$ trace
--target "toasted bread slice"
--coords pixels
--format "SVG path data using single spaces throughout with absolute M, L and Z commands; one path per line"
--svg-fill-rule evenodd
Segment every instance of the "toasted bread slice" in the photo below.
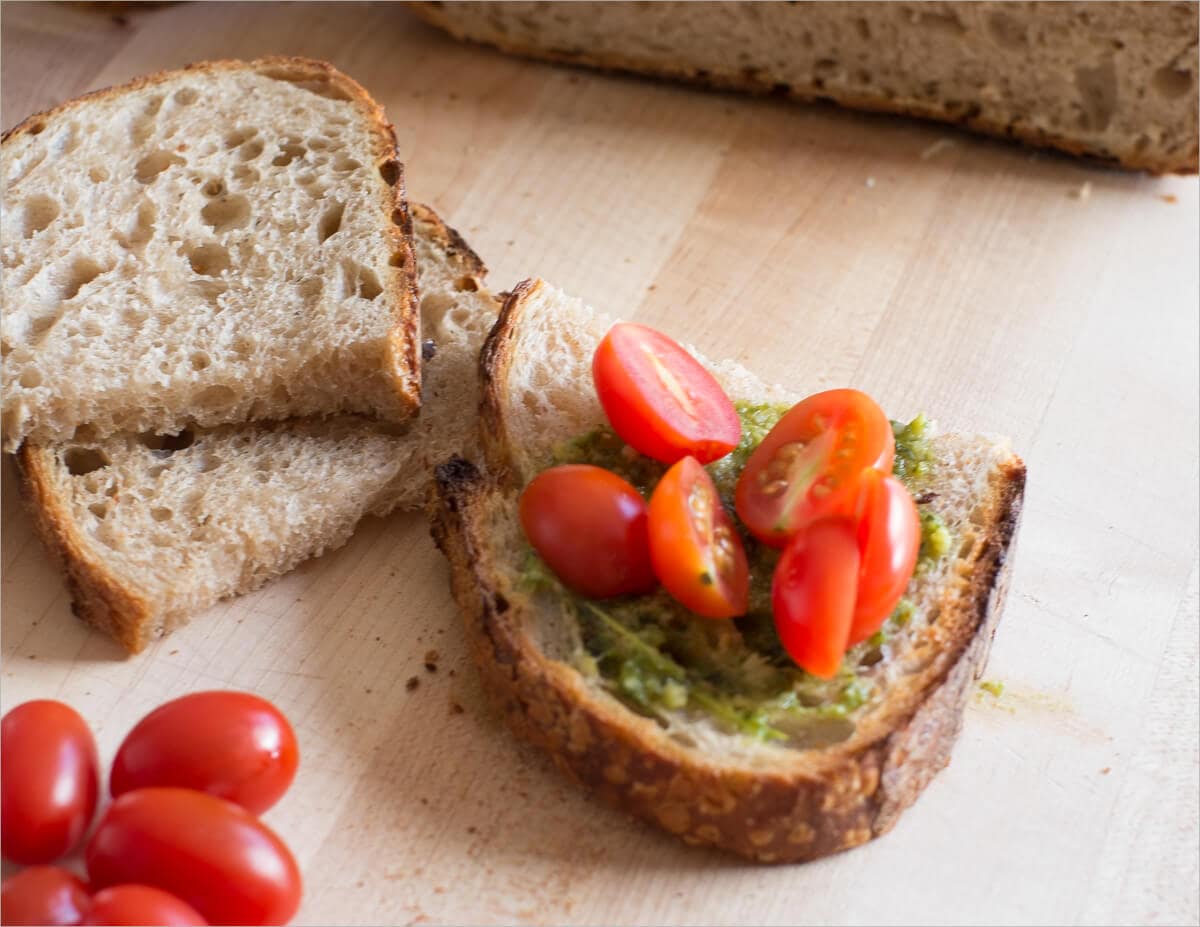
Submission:
M 811 710 L 836 724 L 818 730 L 802 726 L 779 739 L 759 739 L 688 698 L 670 708 L 636 709 L 617 682 L 596 672 L 597 661 L 586 651 L 580 615 L 610 606 L 573 599 L 556 582 L 529 583 L 530 550 L 517 519 L 517 494 L 532 475 L 559 459 L 565 442 L 605 425 L 591 382 L 589 360 L 611 321 L 541 281 L 525 281 L 512 292 L 481 354 L 483 389 L 481 419 L 486 468 L 457 458 L 439 467 L 430 512 L 435 539 L 451 563 L 453 591 L 463 611 L 474 661 L 512 728 L 553 755 L 558 766 L 606 800 L 694 843 L 720 847 L 759 861 L 803 861 L 855 846 L 885 832 L 947 761 L 972 683 L 981 672 L 1000 611 L 1023 497 L 1025 467 L 1005 442 L 980 436 L 944 434 L 928 442 L 931 468 L 917 498 L 943 522 L 953 543 L 945 556 L 916 575 L 906 592 L 912 611 L 854 669 L 867 696 L 848 711 Z M 733 399 L 790 403 L 797 396 L 762 383 L 735 363 L 708 365 Z M 725 635 L 734 624 L 698 619 L 702 634 Z
M 1124 2 L 926 2 L 906 5 L 884 2 L 657 2 L 648 4 L 625 2 L 434 2 L 410 3 L 421 17 L 454 35 L 529 57 L 678 79 L 710 86 L 830 101 L 853 108 L 912 115 L 1155 173 L 1197 173 L 1199 135 L 1197 113 L 1197 3 Z
M 188 430 L 170 437 L 135 434 L 43 445 L 25 442 L 18 456 L 37 530 L 66 571 L 76 613 L 135 652 L 196 612 L 229 595 L 243 593 L 346 541 L 363 515 L 421 505 L 434 463 L 454 453 L 471 454 L 476 445 L 477 356 L 500 305 L 484 287 L 485 267 L 463 240 L 428 208 L 413 205 L 427 353 L 424 412 L 408 432 L 398 436 L 379 423 L 352 416 Z
M 3 181 L 3 319 L 0 324 L 4 449 L 13 451 L 26 437 L 41 443 L 71 438 L 82 425 L 96 438 L 119 432 L 173 433 L 187 427 L 349 412 L 402 423 L 419 407 L 419 325 L 409 219 L 394 134 L 382 111 L 361 86 L 326 63 L 296 57 L 206 62 L 88 95 L 27 119 L 5 136 L 0 152 Z

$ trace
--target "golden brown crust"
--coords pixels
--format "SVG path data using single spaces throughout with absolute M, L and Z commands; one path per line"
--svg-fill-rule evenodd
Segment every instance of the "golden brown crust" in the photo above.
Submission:
M 409 204 L 410 212 L 414 220 L 425 226 L 424 234 L 437 245 L 438 249 L 445 253 L 462 273 L 475 279 L 476 283 L 481 287 L 489 269 L 457 230 L 450 226 L 429 206 L 414 202 Z
M 74 613 L 89 624 L 110 635 L 131 653 L 137 653 L 147 645 L 155 614 L 151 603 L 135 590 L 127 588 L 92 551 L 80 536 L 69 506 L 69 493 L 61 492 L 54 484 L 54 449 L 31 445 L 27 441 L 14 457 L 20 476 L 27 509 L 32 517 L 36 531 L 49 553 L 66 575 Z
M 393 300 L 394 316 L 388 349 L 388 366 L 396 402 L 393 410 L 379 410 L 384 418 L 400 422 L 412 416 L 420 406 L 420 317 L 416 289 L 416 269 L 409 214 L 405 194 L 403 166 L 399 160 L 394 130 L 380 106 L 361 85 L 326 61 L 298 57 L 270 56 L 246 62 L 234 59 L 197 62 L 177 70 L 166 70 L 139 77 L 127 83 L 94 91 L 64 102 L 52 109 L 31 115 L 3 135 L 0 142 L 43 131 L 51 118 L 97 100 L 120 96 L 177 78 L 181 74 L 189 72 L 209 73 L 249 70 L 280 80 L 302 83 L 317 92 L 353 103 L 371 124 L 375 166 L 382 180 L 380 204 L 381 218 L 390 242 L 389 276 L 383 288 Z
M 930 671 L 913 676 L 889 696 L 892 709 L 845 744 L 822 751 L 818 762 L 795 752 L 767 765 L 731 762 L 687 748 L 666 736 L 655 721 L 636 714 L 590 688 L 578 671 L 543 655 L 525 629 L 533 625 L 525 599 L 511 602 L 505 595 L 493 524 L 513 507 L 521 470 L 506 444 L 505 389 L 527 303 L 544 284 L 527 279 L 510 294 L 481 353 L 481 430 L 488 476 L 460 458 L 439 467 L 429 507 L 433 536 L 450 561 L 454 594 L 465 616 L 469 648 L 487 687 L 515 732 L 549 752 L 566 775 L 597 792 L 606 802 L 659 825 L 690 843 L 716 846 L 763 862 L 808 860 L 855 846 L 887 831 L 949 758 L 972 684 L 982 670 L 1002 605 L 1023 498 L 1025 465 L 1013 455 L 993 473 L 983 508 L 981 539 L 963 568 L 971 578 L 965 589 L 941 600 L 941 658 Z
M 617 54 L 595 55 L 585 51 L 543 48 L 495 36 L 484 38 L 468 34 L 442 12 L 442 3 L 425 0 L 410 0 L 407 6 L 428 23 L 442 29 L 458 39 L 492 46 L 510 54 L 552 62 L 644 76 L 662 77 L 704 87 L 747 92 L 759 95 L 782 95 L 800 102 L 827 102 L 864 111 L 914 117 L 955 125 L 985 135 L 1018 141 L 1034 147 L 1054 149 L 1072 155 L 1131 170 L 1142 170 L 1155 174 L 1196 174 L 1200 168 L 1200 139 L 1195 140 L 1191 148 L 1173 157 L 1158 157 L 1151 153 L 1134 152 L 1118 155 L 1105 148 L 1028 125 L 998 122 L 981 115 L 976 108 L 964 102 L 955 107 L 917 101 L 899 101 L 834 87 L 780 85 L 755 73 L 719 74 L 672 62 L 654 63 Z

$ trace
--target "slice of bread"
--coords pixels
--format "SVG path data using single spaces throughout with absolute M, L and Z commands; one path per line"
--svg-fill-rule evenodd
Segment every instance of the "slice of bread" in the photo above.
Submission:
M 27 437 L 40 443 L 71 438 L 81 425 L 100 438 L 119 431 L 170 433 L 191 426 L 335 413 L 363 414 L 394 422 L 404 422 L 419 406 L 419 334 L 410 225 L 393 129 L 364 89 L 326 63 L 294 57 L 206 62 L 91 94 L 29 118 L 5 135 L 0 154 L 3 179 L 2 246 L 4 315 L 0 328 L 4 449 L 13 450 Z
M 981 436 L 946 434 L 931 440 L 932 468 L 917 499 L 943 521 L 953 543 L 937 563 L 917 572 L 905 595 L 912 607 L 906 618 L 857 656 L 855 683 L 866 693 L 860 704 L 829 715 L 833 728 L 797 728 L 781 740 L 759 740 L 708 711 L 698 699 L 638 713 L 622 695 L 623 678 L 605 680 L 585 646 L 581 615 L 616 606 L 572 598 L 553 579 L 530 582 L 531 553 L 517 520 L 517 494 L 531 476 L 558 459 L 565 442 L 605 424 L 591 384 L 590 356 L 612 321 L 540 281 L 527 281 L 513 290 L 482 352 L 483 397 L 481 419 L 486 469 L 458 458 L 440 466 L 429 506 L 435 539 L 450 561 L 454 594 L 464 613 L 471 650 L 488 688 L 516 732 L 553 754 L 557 766 L 610 802 L 694 843 L 717 846 L 760 861 L 801 861 L 855 846 L 885 832 L 947 761 L 972 684 L 982 671 L 1002 604 L 1023 495 L 1025 466 L 1004 441 Z M 766 385 L 735 363 L 708 365 L 733 399 L 790 403 L 795 395 Z M 684 617 L 693 630 L 735 646 L 736 624 Z
M 471 454 L 476 445 L 477 363 L 479 349 L 500 307 L 482 283 L 487 269 L 466 244 L 427 207 L 413 206 L 427 355 L 424 412 L 408 432 L 399 436 L 378 422 L 352 417 L 189 429 L 173 436 L 126 433 L 112 437 L 40 445 L 27 441 L 17 455 L 36 528 L 65 571 L 77 614 L 134 652 L 217 599 L 251 590 L 308 558 L 345 543 L 362 516 L 422 504 L 434 462 L 453 454 Z
M 536 58 L 675 78 L 719 87 L 784 94 L 799 100 L 825 100 L 856 108 L 914 115 L 1151 172 L 1196 173 L 1198 160 L 1197 9 L 1196 2 L 803 2 L 799 3 L 575 2 L 423 2 L 412 4 L 423 18 L 457 36 Z

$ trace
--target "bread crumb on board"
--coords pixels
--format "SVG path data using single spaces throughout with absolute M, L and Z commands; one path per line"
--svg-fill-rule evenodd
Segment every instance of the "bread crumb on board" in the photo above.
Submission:
M 949 149 L 956 147 L 957 143 L 955 140 L 948 138 L 942 138 L 935 141 L 924 149 L 919 156 L 921 160 L 928 160 Z
M 1082 184 L 1078 187 L 1071 190 L 1068 195 L 1073 198 L 1078 200 L 1085 201 L 1090 198 L 1092 190 L 1092 183 L 1088 181 Z
M 1163 194 L 1158 197 L 1164 202 L 1170 204 L 1175 204 L 1178 202 L 1178 198 L 1173 194 Z
M 420 679 L 416 676 L 411 676 L 406 682 L 405 686 L 407 691 L 412 691 L 419 687 Z

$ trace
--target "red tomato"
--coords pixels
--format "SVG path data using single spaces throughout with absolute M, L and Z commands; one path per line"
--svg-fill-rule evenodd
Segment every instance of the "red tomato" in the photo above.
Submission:
M 713 376 L 679 344 L 657 330 L 633 323 L 615 323 L 600 344 L 593 358 L 593 378 L 599 399 L 615 432 L 629 445 L 649 457 L 670 464 L 690 454 L 705 464 L 726 455 L 740 443 L 741 425 L 735 408 Z
M 211 691 L 189 694 L 158 707 L 139 722 L 121 744 L 112 767 L 110 790 L 114 797 L 135 789 L 153 786 L 175 786 L 198 790 L 232 801 L 259 815 L 279 801 L 293 780 L 298 762 L 298 750 L 295 736 L 285 717 L 270 703 L 252 694 L 232 691 Z
M 161 925 L 165 927 L 187 927 L 191 925 L 206 925 L 207 921 L 193 907 L 167 892 L 146 885 L 126 884 L 104 889 L 95 895 L 82 924 L 87 925 L 107 925 L 119 927 L 137 927 L 141 925 Z
M 77 876 L 63 869 L 47 866 L 35 866 L 23 870 L 5 880 L 0 891 L 0 923 L 7 925 L 79 925 L 90 900 L 85 885 Z
M 0 723 L 0 830 L 3 836 L 2 855 L 13 861 L 26 864 L 48 863 L 70 851 L 81 839 L 91 821 L 96 805 L 99 779 L 96 746 L 85 720 L 72 708 L 55 700 L 40 700 L 23 703 L 6 714 Z
M 148 788 L 126 793 L 115 800 L 104 814 L 86 849 L 86 865 L 93 886 L 104 887 L 126 883 L 144 884 L 163 889 L 191 905 L 212 924 L 283 924 L 293 916 L 300 901 L 301 879 L 296 862 L 283 842 L 254 816 L 236 804 L 199 792 L 175 788 Z
M 871 467 L 891 473 L 894 453 L 894 439 L 888 417 L 868 395 L 853 389 L 835 389 L 812 395 L 794 406 L 768 434 L 749 459 L 735 490 L 735 507 L 740 518 L 754 536 L 770 546 L 781 547 L 804 525 L 825 517 L 854 516 L 862 470 Z
M 783 646 L 799 666 L 817 677 L 830 678 L 838 671 L 845 653 L 853 615 L 860 562 L 854 522 L 848 519 L 837 518 L 818 521 L 803 528 L 785 548 L 774 573 L 772 595 L 775 625 Z
M 906 487 L 896 477 L 869 470 L 864 472 L 859 503 L 858 544 L 861 561 L 854 615 L 848 642 L 851 647 L 875 633 L 895 608 L 913 574 L 920 547 L 921 527 L 916 505 Z
M 672 466 L 656 486 L 648 508 L 648 517 L 651 561 L 658 579 L 671 595 L 696 614 L 711 618 L 727 618 L 745 614 L 748 606 L 749 574 L 746 556 L 739 536 L 720 499 L 709 475 L 694 457 L 685 457 Z
M 650 592 L 656 585 L 649 557 L 646 506 L 640 494 L 629 483 L 612 472 L 592 465 L 561 465 L 542 472 L 530 482 L 520 497 L 519 512 L 522 528 L 536 551 L 565 584 L 585 596 L 598 598 Z

